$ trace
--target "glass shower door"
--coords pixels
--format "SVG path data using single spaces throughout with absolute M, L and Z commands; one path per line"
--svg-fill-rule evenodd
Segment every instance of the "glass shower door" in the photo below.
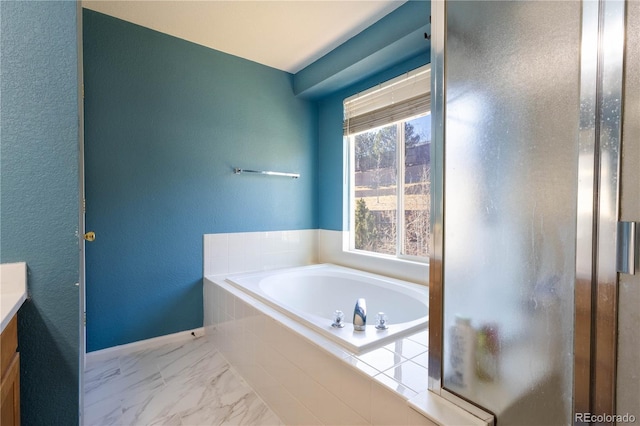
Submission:
M 442 387 L 493 412 L 502 424 L 571 424 L 572 408 L 574 299 L 579 142 L 581 6 L 579 2 L 554 2 L 448 1 L 446 12 L 444 150 L 444 253 Z

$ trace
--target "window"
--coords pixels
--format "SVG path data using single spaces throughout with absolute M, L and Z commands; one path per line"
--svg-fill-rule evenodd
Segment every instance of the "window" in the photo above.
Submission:
M 429 256 L 430 160 L 431 122 L 429 89 L 430 81 L 430 71 L 428 67 L 424 67 L 345 100 L 345 118 L 344 127 L 345 139 L 348 144 L 349 215 L 350 249 L 425 261 Z

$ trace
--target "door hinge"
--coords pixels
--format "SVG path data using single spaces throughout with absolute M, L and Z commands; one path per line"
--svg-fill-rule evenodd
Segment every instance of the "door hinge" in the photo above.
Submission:
M 83 325 L 86 326 L 87 320 L 86 316 L 86 312 L 83 312 Z
M 627 274 L 633 275 L 640 270 L 640 222 L 621 222 L 617 222 L 617 242 L 616 265 L 617 272 Z

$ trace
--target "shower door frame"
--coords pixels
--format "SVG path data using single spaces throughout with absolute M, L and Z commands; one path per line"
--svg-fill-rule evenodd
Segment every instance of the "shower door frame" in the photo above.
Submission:
M 431 66 L 432 78 L 431 82 L 432 116 L 431 172 L 431 211 L 430 215 L 431 247 L 429 262 L 429 349 L 428 363 L 429 379 L 428 390 L 441 396 L 487 422 L 495 421 L 495 416 L 471 402 L 445 389 L 442 382 L 444 327 L 444 225 L 445 151 L 444 147 L 445 133 L 444 123 L 446 111 L 445 72 L 446 20 L 446 0 L 432 0 L 431 5 Z
M 575 413 L 588 413 L 599 415 L 616 413 L 616 383 L 618 286 L 619 279 L 616 267 L 617 225 L 620 215 L 620 163 L 622 127 L 625 9 L 626 1 L 601 0 L 597 1 L 583 1 L 582 14 L 583 21 L 581 57 L 581 110 L 579 152 L 578 213 L 577 228 L 574 347 L 574 424 L 589 424 L 575 419 Z M 580 215 L 580 206 L 591 206 L 589 214 Z
M 580 109 L 578 174 L 578 215 L 576 223 L 576 261 L 574 333 L 574 367 L 572 421 L 577 424 L 575 413 L 615 414 L 617 327 L 617 293 L 618 277 L 615 260 L 617 239 L 616 226 L 619 216 L 619 188 L 621 140 L 624 48 L 625 2 L 612 0 L 583 0 L 582 5 L 582 20 L 580 78 Z M 430 291 L 429 356 L 429 390 L 448 399 L 480 417 L 485 417 L 486 411 L 446 390 L 443 385 L 444 244 L 445 133 L 446 99 L 445 86 L 446 0 L 433 0 L 432 5 L 432 32 L 431 43 L 432 77 L 432 122 L 431 242 L 429 287 Z

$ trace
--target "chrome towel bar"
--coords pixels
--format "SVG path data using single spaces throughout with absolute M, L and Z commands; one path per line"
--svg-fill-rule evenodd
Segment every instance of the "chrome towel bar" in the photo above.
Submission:
M 239 168 L 234 168 L 234 174 L 249 173 L 260 174 L 274 176 L 279 176 L 290 177 L 296 179 L 300 177 L 300 174 L 298 173 L 274 172 L 276 171 L 262 171 L 245 169 Z

